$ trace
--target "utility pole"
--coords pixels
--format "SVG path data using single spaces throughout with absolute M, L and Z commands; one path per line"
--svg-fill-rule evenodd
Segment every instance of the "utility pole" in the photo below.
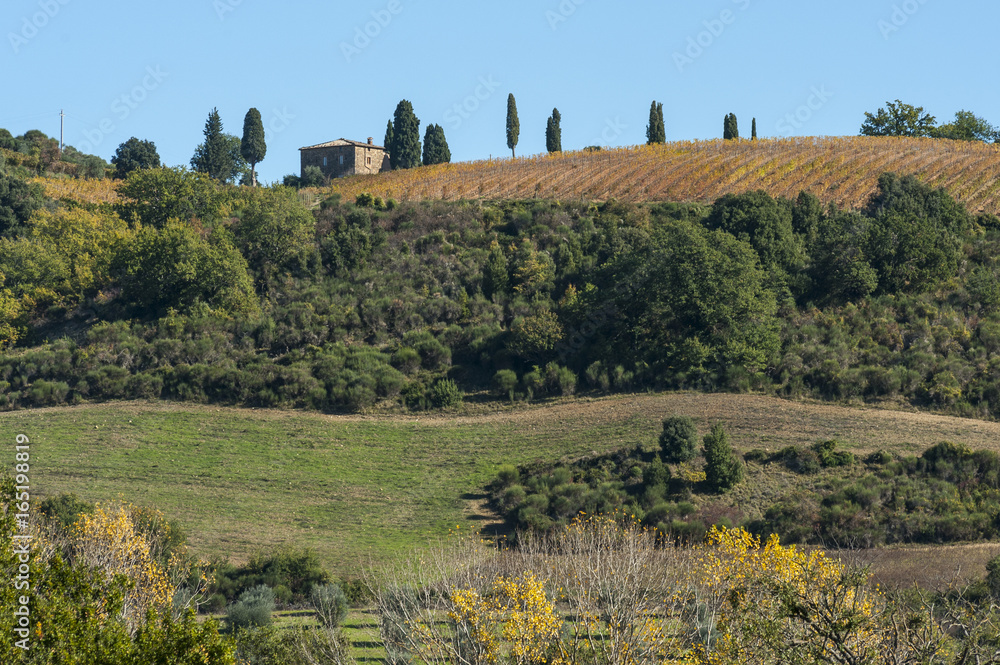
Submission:
M 64 127 L 64 119 L 65 115 L 62 109 L 60 111 L 60 154 L 61 156 L 63 151 L 64 145 L 64 131 L 63 133 Z

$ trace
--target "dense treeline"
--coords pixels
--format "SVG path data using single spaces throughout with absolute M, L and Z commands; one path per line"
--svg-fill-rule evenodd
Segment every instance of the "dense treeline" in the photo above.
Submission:
M 942 191 L 931 191 L 911 177 L 882 176 L 879 192 L 862 211 L 827 209 L 806 192 L 792 202 L 759 192 L 721 198 L 713 205 L 524 201 L 398 204 L 366 195 L 351 203 L 332 198 L 310 213 L 292 189 L 227 187 L 180 168 L 131 172 L 115 205 L 44 200 L 38 188 L 0 174 L 0 274 L 0 340 L 10 347 L 0 359 L 0 399 L 8 408 L 139 397 L 337 410 L 396 405 L 416 409 L 454 405 L 466 392 L 517 400 L 580 391 L 653 389 L 752 390 L 844 400 L 902 400 L 970 415 L 991 416 L 1000 408 L 1000 297 L 996 277 L 1000 225 L 993 216 L 972 216 Z

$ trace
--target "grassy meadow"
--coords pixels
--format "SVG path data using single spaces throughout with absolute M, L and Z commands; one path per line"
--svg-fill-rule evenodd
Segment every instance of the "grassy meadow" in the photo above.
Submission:
M 567 399 L 498 411 L 471 404 L 449 416 L 337 416 L 295 411 L 252 410 L 169 403 L 111 403 L 2 413 L 0 419 L 10 440 L 20 432 L 32 438 L 32 490 L 36 498 L 70 491 L 89 502 L 118 498 L 159 508 L 183 526 L 196 553 L 202 557 L 227 556 L 236 561 L 283 544 L 313 548 L 333 574 L 356 575 L 368 564 L 393 560 L 457 527 L 475 530 L 494 519 L 483 504 L 483 488 L 502 464 L 571 458 L 637 445 L 654 448 L 663 416 L 677 414 L 694 417 L 702 434 L 715 422 L 723 423 L 739 451 L 760 447 L 772 449 L 837 437 L 843 449 L 862 454 L 879 449 L 913 455 L 944 439 L 973 447 L 1000 450 L 1000 423 L 883 409 L 842 407 L 749 395 L 670 393 Z M 758 469 L 730 497 L 749 513 L 790 483 L 815 482 L 809 478 L 782 472 L 771 473 Z M 980 574 L 988 554 L 969 551 L 968 573 Z M 934 575 L 943 576 L 954 558 L 936 565 Z M 890 568 L 900 568 L 897 552 Z

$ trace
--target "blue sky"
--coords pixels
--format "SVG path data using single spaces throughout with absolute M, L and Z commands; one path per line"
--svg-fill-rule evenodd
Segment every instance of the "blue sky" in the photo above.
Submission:
M 1000 89 L 989 75 L 999 56 L 995 32 L 1000 20 L 1000 3 L 964 0 L 845 0 L 823 2 L 760 0 L 661 1 L 541 0 L 476 1 L 376 0 L 325 2 L 242 0 L 175 0 L 155 3 L 118 0 L 5 0 L 0 8 L 0 49 L 5 93 L 0 100 L 0 125 L 16 135 L 33 128 L 58 137 L 60 108 L 66 110 L 65 142 L 109 160 L 119 144 L 132 136 L 153 140 L 167 165 L 186 165 L 199 142 L 209 110 L 218 106 L 226 131 L 240 136 L 244 114 L 252 106 L 262 111 L 269 152 L 257 169 L 265 182 L 299 171 L 298 148 L 340 137 L 380 142 L 399 99 L 412 101 L 423 131 L 430 122 L 444 126 L 455 162 L 506 155 L 505 122 L 507 93 L 516 95 L 521 125 L 519 155 L 543 152 L 546 118 L 556 106 L 563 116 L 563 148 L 643 143 L 651 100 L 663 101 L 668 140 L 719 138 L 726 113 L 737 113 L 742 134 L 749 135 L 751 118 L 756 117 L 760 136 L 857 134 L 865 113 L 895 99 L 922 106 L 943 122 L 964 108 L 1000 125 Z

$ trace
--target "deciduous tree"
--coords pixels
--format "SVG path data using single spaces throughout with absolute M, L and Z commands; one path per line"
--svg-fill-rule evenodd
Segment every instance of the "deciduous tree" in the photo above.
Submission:
M 132 171 L 140 169 L 159 168 L 161 164 L 159 156 L 155 145 L 152 141 L 140 140 L 132 136 L 128 141 L 120 144 L 111 160 L 111 164 L 115 166 L 115 178 L 121 180 L 127 177 Z
M 886 108 L 879 108 L 875 114 L 865 112 L 865 120 L 860 131 L 861 135 L 870 136 L 898 136 L 921 137 L 930 136 L 937 120 L 932 116 L 924 112 L 923 107 L 916 107 L 904 103 L 897 99 L 895 102 L 887 102 Z

